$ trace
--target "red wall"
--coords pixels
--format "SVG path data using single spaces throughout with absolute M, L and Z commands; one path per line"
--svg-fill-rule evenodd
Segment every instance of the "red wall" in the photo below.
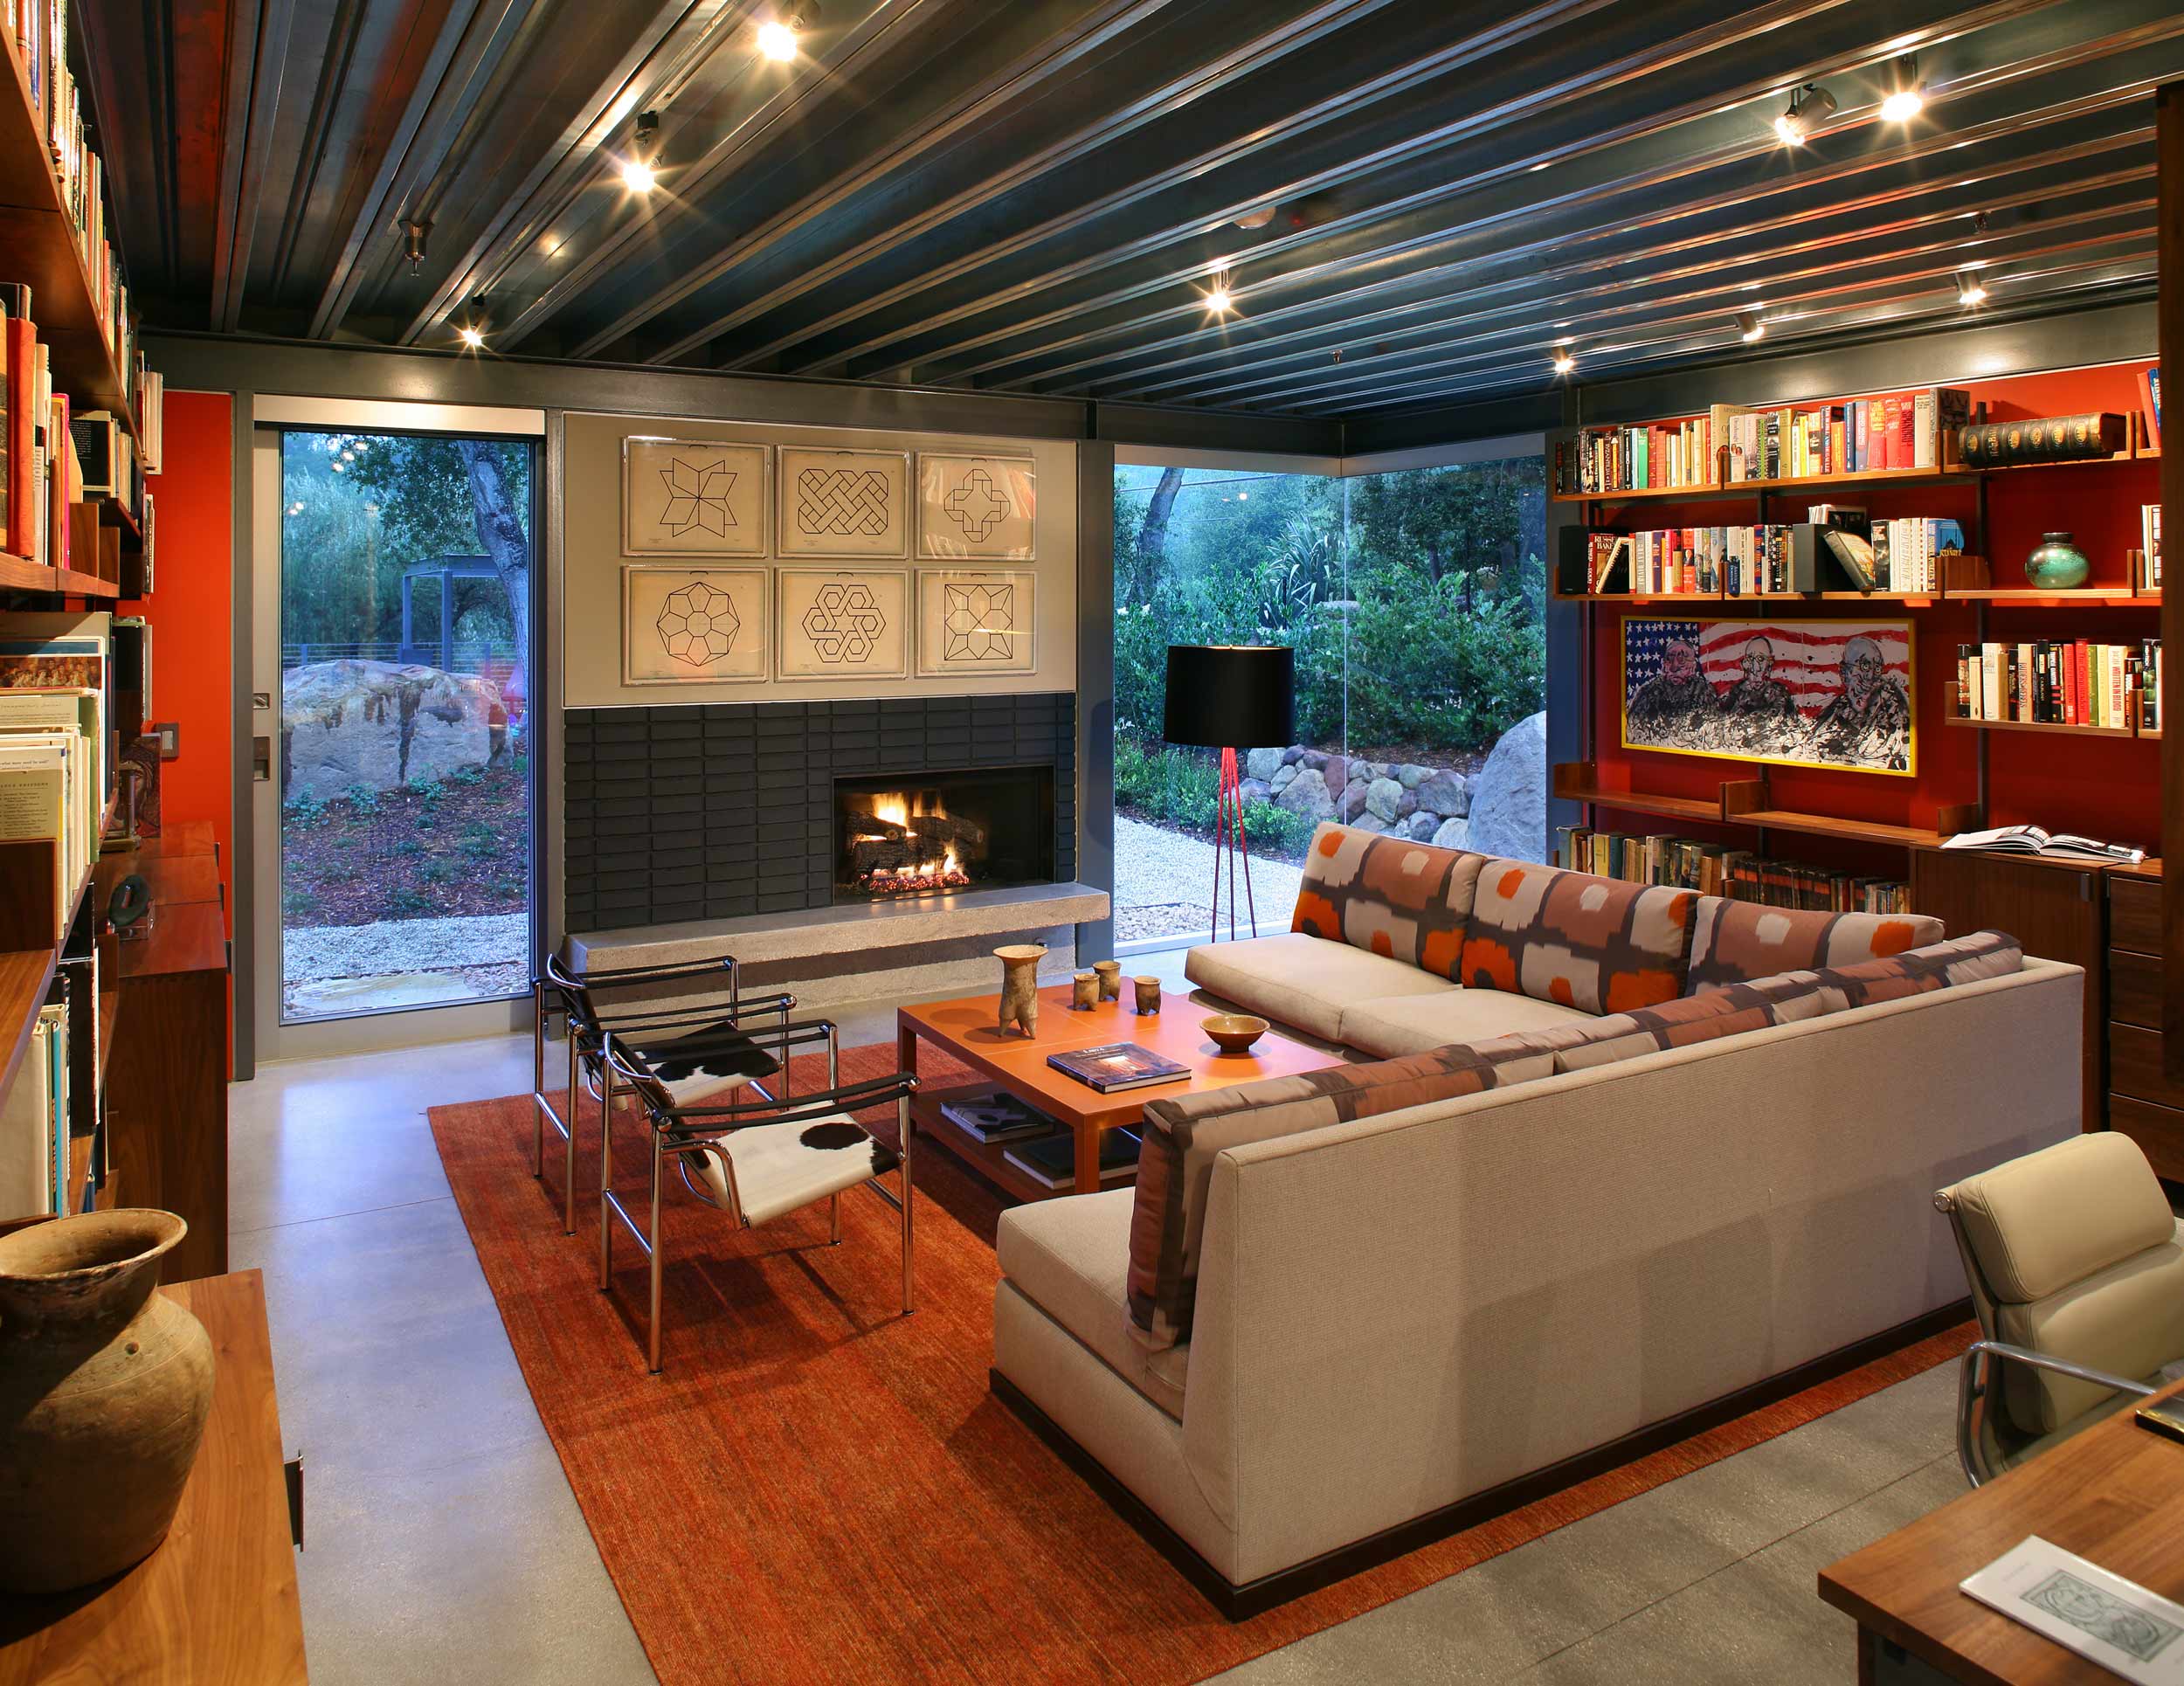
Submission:
M 120 613 L 145 615 L 154 628 L 154 718 L 179 724 L 180 756 L 161 767 L 161 815 L 169 826 L 186 820 L 210 820 L 218 842 L 231 935 L 237 887 L 232 879 L 233 732 L 233 480 L 232 398 L 229 395 L 169 390 L 164 395 L 164 472 L 147 480 L 156 503 L 155 573 L 150 598 L 121 604 Z
M 2029 822 L 2155 848 L 2159 845 L 2159 741 L 1979 731 L 1944 724 L 1944 681 L 1954 677 L 1957 645 L 1978 641 L 1972 605 L 1939 602 L 1928 608 L 1833 603 L 1789 607 L 1785 618 L 1910 618 L 1916 630 L 1916 776 L 1909 777 L 1798 769 L 1620 748 L 1621 623 L 1625 615 L 1705 614 L 1704 604 L 1597 608 L 1590 706 L 1602 783 L 1653 793 L 1713 798 L 1723 781 L 1767 775 L 1777 808 L 1930 827 L 1939 806 L 1976 798 L 1978 739 L 1989 741 L 1989 824 Z M 1974 529 L 1978 491 L 1974 485 L 1816 489 L 1813 497 L 1863 505 L 1874 517 L 1954 517 L 1965 522 L 1967 542 L 1987 555 L 1996 587 L 2023 585 L 2022 562 L 2049 529 L 2070 530 L 2091 563 L 2094 584 L 2125 583 L 2126 549 L 2138 548 L 2139 505 L 2158 500 L 2159 460 L 2048 468 L 1987 476 L 1987 532 Z M 1997 420 L 2104 410 L 2133 417 L 2139 410 L 2137 379 L 2145 362 L 2088 370 L 1959 383 Z M 2062 637 L 2128 644 L 2159 632 L 2158 613 L 2149 608 L 2053 610 L 2028 605 L 1990 608 L 1987 637 L 1996 641 Z M 1683 504 L 1663 501 L 1624 504 L 1612 511 L 1619 530 L 1751 521 L 1752 505 L 1721 500 Z M 1902 869 L 1902 851 L 1783 834 L 1771 839 L 1772 852 L 1836 867 L 1895 874 Z M 1680 829 L 1658 817 L 1608 815 L 1600 823 L 1625 831 Z M 1791 519 L 1796 494 L 1773 496 L 1774 519 Z

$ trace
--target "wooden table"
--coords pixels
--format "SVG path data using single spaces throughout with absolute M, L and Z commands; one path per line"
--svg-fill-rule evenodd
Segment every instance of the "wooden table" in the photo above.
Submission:
M 254 1270 L 161 1288 L 203 1323 L 215 1350 L 215 1395 L 202 1447 L 167 1540 L 138 1565 L 109 1581 L 69 1593 L 36 1597 L 0 1595 L 0 1686 L 183 1686 L 221 1682 L 222 1686 L 282 1686 L 308 1680 L 277 1404 L 261 1276 Z
M 1166 995 L 1159 1014 L 1141 1017 L 1122 1000 L 1109 1000 L 1084 1012 L 1071 1009 L 1068 985 L 1041 990 L 1036 1039 L 998 1029 L 999 994 L 900 1007 L 897 1015 L 901 1068 L 915 1073 L 918 1041 L 929 1041 L 985 1075 L 989 1082 L 917 1093 L 911 1104 L 913 1126 L 921 1136 L 940 1143 L 1008 1192 L 1026 1200 L 1102 1189 L 1097 1160 L 1104 1130 L 1137 1124 L 1144 1102 L 1344 1064 L 1343 1055 L 1321 1051 L 1268 1030 L 1245 1055 L 1223 1055 L 1199 1027 L 1209 1011 L 1178 995 Z M 1005 1158 L 1007 1144 L 985 1144 L 945 1117 L 940 1108 L 947 1102 L 983 1095 L 996 1087 L 1052 1116 L 1075 1132 L 1075 1182 L 1073 1189 L 1050 1189 Z M 1189 1076 L 1106 1095 L 1046 1064 L 1048 1055 L 1061 1050 L 1131 1041 L 1189 1068 Z
M 2139 1427 L 2127 1408 L 2028 1463 L 1820 1572 L 1820 1596 L 1858 1620 L 1860 1683 L 1946 1679 L 1983 1686 L 2045 1686 L 2116 1679 L 2033 1630 L 2011 1620 L 1959 1591 L 1959 1583 L 2034 1534 L 2172 1600 L 2184 1602 L 2184 1446 Z

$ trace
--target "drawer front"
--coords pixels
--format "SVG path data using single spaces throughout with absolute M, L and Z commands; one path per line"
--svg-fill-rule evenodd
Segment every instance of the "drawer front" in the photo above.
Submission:
M 2163 1036 L 2158 1032 L 2113 1022 L 2109 1027 L 2110 1087 L 2115 1093 L 2173 1108 L 2184 1109 L 2184 1083 L 2174 1082 L 2163 1076 Z
M 2108 878 L 2111 918 L 2111 941 L 2113 946 L 2153 955 L 2161 953 L 2160 885 L 2154 883 L 2111 876 Z
M 2173 1181 L 2184 1182 L 2184 1109 L 2158 1105 L 2119 1095 L 2110 1095 L 2111 1124 L 2113 1129 L 2130 1137 L 2142 1148 L 2158 1176 Z
M 2163 964 L 2158 957 L 2112 948 L 2108 953 L 2109 1012 L 2111 1019 L 2156 1032 L 2161 1029 Z

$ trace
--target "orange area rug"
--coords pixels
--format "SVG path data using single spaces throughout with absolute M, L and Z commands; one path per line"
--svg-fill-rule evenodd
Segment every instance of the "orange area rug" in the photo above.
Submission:
M 580 1194 L 577 1235 L 560 1233 L 560 1142 L 549 1132 L 547 1183 L 532 1178 L 530 1101 L 511 1098 L 432 1109 L 431 1121 L 457 1200 L 546 1429 L 651 1662 L 663 1683 L 1130 1682 L 1137 1686 L 1196 1681 L 1455 1573 L 1565 1524 L 1782 1433 L 1958 1355 L 1973 1336 L 1968 1324 L 1242 1624 L 1231 1625 L 988 1392 L 996 1221 L 1005 1199 L 935 1147 L 916 1156 L 917 1314 L 899 1316 L 896 1215 L 867 1192 L 844 1197 L 845 1241 L 827 1246 L 825 1205 L 743 1233 L 670 1185 L 665 1213 L 666 1375 L 646 1374 L 640 1328 L 646 1277 L 638 1247 L 619 1235 L 615 1296 L 596 1288 L 597 1195 Z M 617 1124 L 618 1188 L 641 1192 L 645 1162 L 640 1126 Z M 893 1046 L 844 1051 L 845 1082 L 893 1070 Z M 920 1052 L 929 1085 L 971 1081 L 930 1047 Z M 587 1110 L 578 1185 L 597 1187 Z M 817 1058 L 803 1058 L 793 1074 L 805 1092 L 824 1083 Z

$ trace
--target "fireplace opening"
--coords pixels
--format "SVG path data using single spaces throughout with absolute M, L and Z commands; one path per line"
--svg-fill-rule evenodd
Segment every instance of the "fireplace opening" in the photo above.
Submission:
M 873 776 L 836 780 L 834 786 L 836 852 L 833 894 L 837 902 L 885 900 L 1052 881 L 1054 853 L 1054 774 L 1049 766 Z

